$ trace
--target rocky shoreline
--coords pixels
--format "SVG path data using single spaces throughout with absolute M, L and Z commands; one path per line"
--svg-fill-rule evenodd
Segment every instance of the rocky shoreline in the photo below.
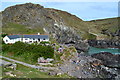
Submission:
M 115 55 L 111 53 L 107 52 L 103 52 L 105 53 L 93 54 L 92 57 L 100 60 L 104 63 L 102 64 L 106 65 L 107 67 L 116 68 L 120 68 L 120 55 L 119 54 Z
M 64 73 L 69 75 L 70 76 L 77 78 L 81 78 L 86 79 L 91 78 L 91 79 L 95 78 L 100 79 L 105 79 L 107 78 L 111 80 L 119 80 L 120 78 L 120 55 L 114 55 L 110 53 L 104 52 L 106 53 L 101 53 L 95 54 L 91 56 L 85 55 L 84 53 L 78 54 L 80 55 L 75 56 L 68 60 L 63 62 L 63 64 L 61 64 L 58 66 L 59 72 L 59 73 L 64 74 Z M 56 74 L 58 72 L 57 70 Z
M 88 40 L 88 44 L 93 47 L 102 48 L 119 48 L 120 50 L 120 41 L 118 40 L 119 41 L 114 41 L 110 40 L 112 41 L 108 40 Z
M 103 64 L 105 67 L 103 67 L 107 70 L 106 71 L 110 72 L 110 73 L 115 75 L 115 79 L 119 79 L 118 80 L 120 79 L 120 54 L 117 54 L 117 55 L 107 52 L 102 53 L 104 52 L 97 54 L 93 54 L 92 57 L 97 59 L 101 60 Z

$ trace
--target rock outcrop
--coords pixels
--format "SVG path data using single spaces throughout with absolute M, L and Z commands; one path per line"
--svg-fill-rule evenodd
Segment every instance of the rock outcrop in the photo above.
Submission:
M 105 69 L 108 73 L 113 74 L 114 74 L 114 78 L 117 80 L 119 80 L 120 78 L 120 55 L 119 54 L 117 55 L 111 53 L 105 52 L 101 53 L 93 54 L 92 57 L 100 60 L 104 66 L 101 66 L 101 68 Z
M 96 78 L 100 79 L 101 78 L 102 79 L 109 78 L 113 79 L 111 78 L 115 78 L 116 75 L 111 73 L 110 72 L 106 70 L 106 68 L 103 64 L 101 60 L 96 59 L 89 56 L 81 55 L 78 56 L 80 57 L 73 58 L 68 61 L 64 62 L 64 64 L 60 64 L 62 65 L 58 68 L 63 72 L 60 73 L 66 73 L 71 76 L 78 78 L 85 78 L 83 79 L 89 78 L 93 78 L 91 79 Z
M 93 47 L 104 48 L 119 48 L 120 50 L 120 41 L 107 40 L 90 40 L 89 39 L 88 44 Z
M 100 53 L 94 54 L 91 56 L 102 61 L 105 66 L 110 67 L 116 68 L 120 68 L 120 55 L 119 54 L 117 55 L 112 54 L 112 53 L 107 52 L 104 52 Z

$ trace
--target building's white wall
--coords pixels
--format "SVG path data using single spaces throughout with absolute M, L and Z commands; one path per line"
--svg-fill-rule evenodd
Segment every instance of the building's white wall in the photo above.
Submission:
M 3 39 L 3 40 L 6 44 L 10 44 L 8 43 L 12 44 L 16 42 L 21 41 L 21 38 L 13 39 L 9 39 L 6 35 Z
M 29 43 L 39 42 L 44 41 L 49 41 L 49 39 L 44 39 L 46 40 L 40 39 L 40 41 L 38 41 L 38 39 L 25 38 L 20 38 L 12 39 L 10 40 L 6 35 L 3 39 L 3 40 L 7 45 L 8 43 L 12 44 L 19 41 Z
M 38 43 L 38 39 L 28 38 L 23 38 L 23 41 L 22 42 L 32 43 L 37 41 Z
M 20 39 L 22 38 L 15 38 L 17 39 L 13 39 L 13 41 L 14 43 L 22 40 Z
M 6 35 L 3 39 L 3 40 L 5 43 L 6 44 L 10 43 L 11 41 Z
M 22 39 L 23 41 L 21 42 L 29 42 L 31 40 L 28 38 L 24 38 Z
M 44 39 L 46 40 L 40 39 L 40 41 L 49 41 L 49 39 Z

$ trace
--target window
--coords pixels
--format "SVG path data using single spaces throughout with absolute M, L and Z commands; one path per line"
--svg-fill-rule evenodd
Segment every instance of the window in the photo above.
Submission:
M 28 41 L 31 42 L 33 41 Z
M 5 41 L 8 42 L 8 40 Z
M 37 40 L 40 41 L 40 39 Z
M 45 38 L 42 40 L 47 40 Z
M 35 40 L 34 37 L 33 40 Z
M 29 40 L 27 38 L 24 40 Z

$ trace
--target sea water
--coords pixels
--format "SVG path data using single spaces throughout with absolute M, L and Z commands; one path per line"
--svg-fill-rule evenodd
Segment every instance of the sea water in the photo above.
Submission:
M 120 54 L 120 49 L 114 48 L 105 48 L 107 49 L 103 48 L 100 48 L 90 47 L 88 52 L 90 55 L 93 54 L 103 52 L 109 52 L 113 54 Z

